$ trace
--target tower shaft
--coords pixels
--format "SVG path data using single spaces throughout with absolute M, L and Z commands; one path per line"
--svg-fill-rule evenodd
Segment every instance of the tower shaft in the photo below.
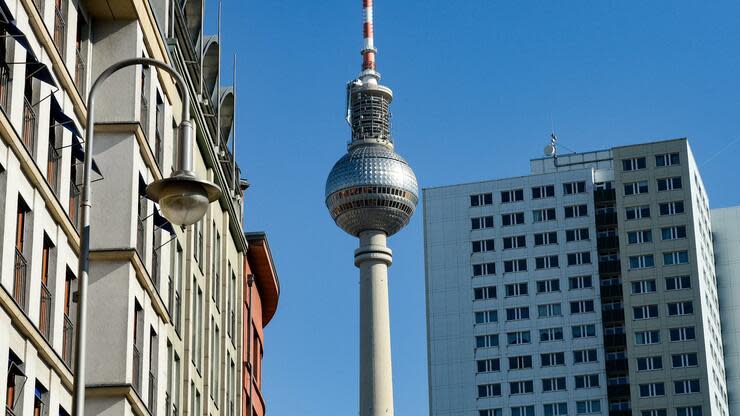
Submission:
M 392 262 L 392 251 L 386 246 L 386 233 L 372 230 L 359 233 L 360 245 L 355 252 L 355 264 L 360 270 L 360 416 L 390 416 L 394 415 L 393 404 L 393 393 L 388 292 L 388 268 Z

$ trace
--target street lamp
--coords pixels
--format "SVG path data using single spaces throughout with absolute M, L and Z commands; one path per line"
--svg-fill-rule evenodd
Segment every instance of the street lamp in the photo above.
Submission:
M 83 166 L 83 182 L 80 206 L 81 215 L 80 254 L 78 270 L 78 296 L 75 350 L 72 412 L 74 416 L 84 416 L 85 382 L 86 329 L 87 314 L 86 307 L 89 264 L 90 234 L 91 184 L 91 176 L 95 110 L 95 95 L 100 85 L 114 73 L 126 67 L 137 65 L 147 65 L 159 68 L 170 74 L 179 86 L 183 97 L 182 118 L 179 128 L 179 153 L 175 171 L 170 177 L 156 181 L 147 186 L 146 194 L 149 199 L 159 203 L 165 217 L 173 224 L 183 226 L 191 225 L 201 219 L 207 210 L 209 204 L 220 197 L 222 191 L 214 184 L 196 177 L 192 169 L 193 125 L 190 119 L 190 99 L 188 94 L 187 85 L 181 75 L 172 67 L 160 61 L 147 58 L 132 58 L 115 63 L 100 74 L 91 87 L 88 98 L 88 111 L 85 135 L 85 152 Z

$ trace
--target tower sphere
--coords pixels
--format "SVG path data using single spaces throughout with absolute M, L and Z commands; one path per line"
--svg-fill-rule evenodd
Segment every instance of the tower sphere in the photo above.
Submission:
M 386 144 L 365 144 L 350 149 L 333 167 L 326 182 L 326 204 L 332 217 L 338 226 L 351 235 L 358 236 L 360 232 L 370 230 L 379 230 L 390 236 L 402 229 L 409 221 L 415 210 L 418 200 L 418 187 L 416 177 L 407 162 Z

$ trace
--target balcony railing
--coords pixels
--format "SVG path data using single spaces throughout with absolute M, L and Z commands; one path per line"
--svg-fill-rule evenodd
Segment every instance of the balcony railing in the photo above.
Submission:
M 26 296 L 27 274 L 27 261 L 21 252 L 16 247 L 15 254 L 15 271 L 13 291 L 13 296 L 15 300 L 21 307 L 24 311 L 26 308 Z
M 14 414 L 13 410 L 6 406 L 5 416 L 15 416 L 15 412 Z
M 22 138 L 25 146 L 29 152 L 33 152 L 36 136 L 36 130 L 37 116 L 31 104 L 28 99 L 24 97 L 23 125 Z
M 141 354 L 137 346 L 134 343 L 133 348 L 133 357 L 132 362 L 133 366 L 132 371 L 132 384 L 134 388 L 137 392 L 140 392 L 141 382 Z
M 39 327 L 42 334 L 46 340 L 49 340 L 50 335 L 52 306 L 52 298 L 51 294 L 46 285 L 42 283 L 41 285 L 40 304 Z
M 158 250 L 154 249 L 152 252 L 151 276 L 151 277 L 157 291 L 159 291 L 160 265 L 159 264 L 159 255 Z
M 177 291 L 175 294 L 174 307 L 173 317 L 175 329 L 178 334 L 181 334 L 181 300 L 180 295 Z
M 148 408 L 151 414 L 154 414 L 156 403 L 156 376 L 150 372 L 149 375 L 148 398 Z
M 164 398 L 165 400 L 165 416 L 168 416 L 169 412 L 171 411 L 171 407 L 170 396 L 169 392 L 165 392 Z
M 84 101 L 86 98 L 86 63 L 82 56 L 80 49 L 75 49 L 75 84 L 78 90 L 82 96 Z
M 79 187 L 75 182 L 73 178 L 70 182 L 69 212 L 69 217 L 73 224 L 75 228 L 79 230 L 79 207 L 81 191 Z
M 139 216 L 137 223 L 136 249 L 143 262 L 144 259 L 144 237 L 145 233 L 144 220 Z
M 172 416 L 179 416 L 179 412 L 178 409 L 177 404 L 173 403 L 172 410 Z
M 67 366 L 71 368 L 72 364 L 72 352 L 73 330 L 73 324 L 69 316 L 65 314 L 64 317 L 63 340 L 62 351 L 62 357 Z
M 229 326 L 230 332 L 229 336 L 233 336 L 235 335 L 235 331 L 236 319 L 235 312 L 233 309 L 230 311 L 230 315 L 229 320 L 230 318 Z
M 63 59 L 65 56 L 65 51 L 66 23 L 63 14 L 62 9 L 55 7 L 54 20 L 54 42 Z
M 162 157 L 163 159 L 162 146 L 162 137 L 160 133 L 158 128 L 156 129 L 155 130 L 155 157 L 157 164 L 160 168 L 161 171 L 163 168 L 163 162 Z
M 59 192 L 59 166 L 61 158 L 61 155 L 55 146 L 56 142 L 52 136 L 49 139 L 48 153 L 47 174 L 47 181 L 51 187 L 54 193 L 58 196 Z
M 146 135 L 148 134 L 149 116 L 149 103 L 147 98 L 143 91 L 145 87 L 142 87 L 141 101 L 140 116 L 140 123 L 144 133 Z
M 0 64 L 0 104 L 7 113 L 9 109 L 10 89 L 11 82 L 10 73 L 10 69 L 8 65 L 4 62 Z

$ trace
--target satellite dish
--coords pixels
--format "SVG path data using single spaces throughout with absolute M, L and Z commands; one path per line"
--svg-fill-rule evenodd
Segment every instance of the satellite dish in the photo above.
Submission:
M 545 145 L 544 152 L 545 156 L 550 157 L 551 157 L 555 156 L 556 152 L 556 149 L 554 145 L 550 144 L 549 143 L 546 147 Z

